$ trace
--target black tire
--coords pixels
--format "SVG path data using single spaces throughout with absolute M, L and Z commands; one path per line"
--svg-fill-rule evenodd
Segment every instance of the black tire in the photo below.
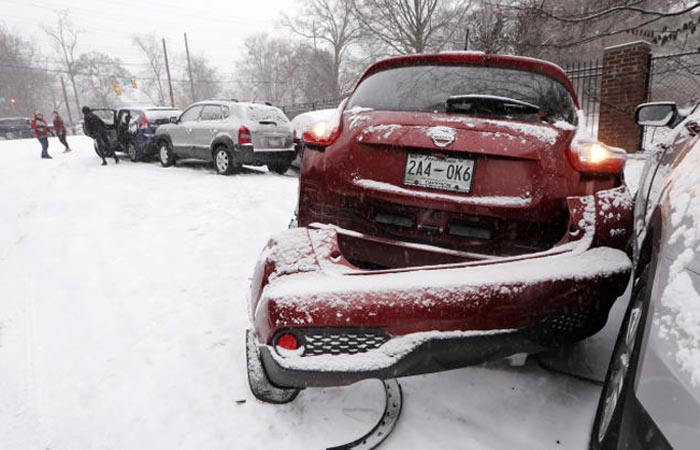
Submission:
M 140 151 L 138 151 L 138 150 L 133 142 L 129 142 L 127 145 L 127 154 L 131 162 L 138 162 L 142 160 L 142 155 Z
M 15 136 L 13 132 L 9 131 L 5 133 L 5 137 L 8 141 L 9 140 L 15 139 Z
M 230 150 L 224 145 L 218 145 L 214 150 L 213 155 L 214 165 L 218 174 L 225 175 L 229 175 L 233 172 L 236 167 L 236 164 L 233 156 Z
M 617 448 L 623 413 L 623 406 L 629 393 L 632 388 L 639 360 L 644 324 L 646 320 L 648 297 L 650 293 L 650 283 L 654 266 L 648 259 L 641 261 L 644 266 L 641 271 L 636 271 L 639 275 L 633 287 L 629 305 L 624 316 L 613 351 L 598 404 L 591 433 L 589 447 L 594 450 L 609 449 Z
M 284 175 L 291 166 L 291 162 L 276 162 L 274 163 L 268 163 L 267 166 L 269 170 L 278 174 L 283 175 Z
M 171 146 L 168 142 L 164 140 L 159 143 L 159 158 L 160 162 L 163 167 L 170 167 L 174 165 L 176 158 L 172 150 Z

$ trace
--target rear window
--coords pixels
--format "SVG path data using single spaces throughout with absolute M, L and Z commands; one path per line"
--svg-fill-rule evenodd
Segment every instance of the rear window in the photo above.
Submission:
M 270 121 L 280 124 L 281 123 L 288 123 L 289 121 L 285 114 L 277 108 L 264 105 L 256 105 L 247 105 L 244 109 L 245 113 L 250 120 L 255 122 Z
M 483 96 L 484 99 L 505 98 L 538 106 L 542 114 L 529 116 L 531 120 L 539 120 L 543 117 L 552 121 L 562 120 L 574 124 L 576 120 L 575 102 L 568 91 L 561 83 L 545 75 L 521 70 L 481 66 L 457 66 L 421 65 L 388 69 L 371 75 L 360 84 L 349 100 L 348 108 L 359 107 L 393 111 L 447 112 L 448 98 L 460 96 Z M 469 111 L 461 111 L 457 114 L 469 114 Z

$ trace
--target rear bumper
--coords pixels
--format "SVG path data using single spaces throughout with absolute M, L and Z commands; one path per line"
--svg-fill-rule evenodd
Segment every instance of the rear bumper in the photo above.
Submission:
M 438 372 L 478 364 L 486 361 L 519 353 L 533 353 L 541 351 L 543 347 L 531 341 L 521 332 L 513 330 L 504 330 L 485 333 L 421 333 L 411 336 L 396 338 L 386 343 L 381 349 L 357 355 L 312 356 L 291 361 L 279 356 L 270 346 L 259 346 L 260 358 L 266 375 L 272 384 L 282 387 L 291 388 L 321 387 L 346 385 L 366 379 L 387 379 L 420 374 Z
M 290 163 L 296 156 L 296 151 L 293 149 L 255 149 L 249 145 L 237 145 L 235 149 L 236 155 L 240 163 L 248 165 L 264 165 L 270 163 Z
M 285 387 L 321 386 L 347 384 L 366 378 L 388 378 L 456 368 L 515 353 L 528 353 L 582 339 L 601 328 L 615 299 L 623 293 L 629 278 L 632 263 L 622 250 L 629 232 L 631 206 L 625 189 L 615 192 L 605 191 L 592 196 L 569 198 L 570 235 L 549 251 L 505 258 L 497 258 L 378 238 L 323 225 L 288 230 L 272 239 L 261 256 L 252 281 L 251 314 L 263 366 L 273 384 Z M 333 350 L 326 352 L 278 352 L 275 343 L 280 334 L 293 334 L 306 350 L 312 330 L 330 330 Z M 405 258 L 406 266 L 387 270 L 364 270 L 352 265 L 346 258 L 352 247 L 368 248 L 387 259 Z M 362 330 L 378 330 L 388 337 L 379 346 L 348 349 L 348 340 Z

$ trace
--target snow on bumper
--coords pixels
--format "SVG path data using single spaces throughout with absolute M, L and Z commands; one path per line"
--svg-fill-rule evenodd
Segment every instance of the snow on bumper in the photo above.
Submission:
M 376 238 L 328 226 L 322 226 L 289 230 L 271 239 L 257 265 L 252 284 L 251 313 L 263 363 L 273 381 L 284 386 L 329 385 L 346 383 L 369 377 L 386 377 L 441 370 L 521 351 L 532 351 L 540 344 L 522 332 L 537 326 L 555 315 L 594 311 L 605 319 L 608 309 L 625 288 L 632 264 L 622 250 L 630 231 L 632 201 L 624 187 L 589 196 L 569 198 L 570 228 L 560 244 L 546 252 L 507 258 L 484 257 L 480 260 L 464 260 L 454 263 L 376 271 L 361 270 L 345 259 L 340 241 L 345 238 L 376 244 Z M 272 344 L 281 333 L 296 332 L 302 342 L 312 330 L 337 330 L 337 335 L 356 330 L 378 330 L 389 337 L 376 348 L 363 348 L 357 354 L 278 353 Z M 416 244 L 389 241 L 381 243 L 409 252 L 449 251 Z

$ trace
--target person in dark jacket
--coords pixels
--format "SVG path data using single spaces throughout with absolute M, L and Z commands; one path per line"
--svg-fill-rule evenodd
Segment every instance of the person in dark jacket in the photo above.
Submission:
M 98 155 L 102 158 L 102 166 L 107 165 L 105 156 L 109 153 L 109 142 L 104 122 L 86 105 L 82 109 L 84 120 L 83 128 L 86 135 L 94 139 L 97 146 Z M 115 163 L 120 163 L 116 153 L 113 153 Z
M 40 142 L 42 147 L 41 159 L 53 159 L 48 153 L 48 148 L 49 144 L 48 142 L 49 128 L 46 122 L 43 118 L 43 114 L 39 113 L 34 113 L 33 121 L 32 119 L 31 124 L 31 128 L 33 129 L 35 136 Z
M 54 133 L 58 138 L 62 145 L 63 144 L 65 148 L 64 153 L 72 151 L 67 142 L 66 138 L 66 134 L 67 134 L 65 125 L 64 121 L 57 111 L 53 111 L 53 119 Z

